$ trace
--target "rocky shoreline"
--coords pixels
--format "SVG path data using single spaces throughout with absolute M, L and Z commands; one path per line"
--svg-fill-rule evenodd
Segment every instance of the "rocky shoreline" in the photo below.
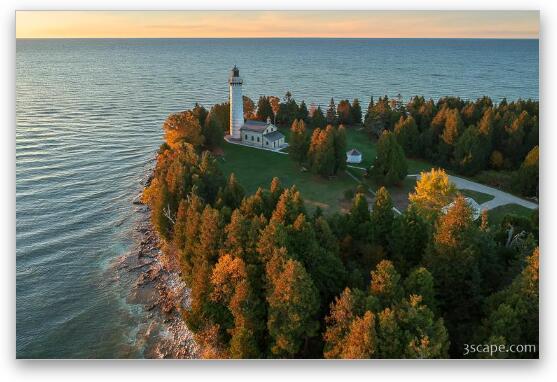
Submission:
M 122 258 L 118 265 L 119 272 L 127 272 L 133 283 L 129 295 L 126 300 L 131 305 L 142 305 L 147 322 L 142 323 L 136 336 L 136 340 L 140 355 L 146 358 L 175 358 L 180 359 L 197 357 L 198 349 L 191 332 L 187 327 L 180 312 L 189 307 L 189 290 L 181 279 L 178 270 L 167 261 L 161 249 L 161 243 L 150 222 L 150 211 L 148 207 L 142 204 L 139 195 L 133 201 L 134 208 L 139 215 L 133 233 L 135 246 L 127 255 Z M 144 188 L 148 186 L 152 178 L 152 168 L 146 177 L 141 183 Z

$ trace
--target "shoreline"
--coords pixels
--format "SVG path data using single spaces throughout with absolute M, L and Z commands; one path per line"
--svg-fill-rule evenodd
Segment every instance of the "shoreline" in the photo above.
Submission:
M 142 189 L 138 196 L 133 200 L 132 205 L 139 216 L 133 232 L 135 244 L 131 250 L 121 258 L 117 266 L 117 272 L 126 272 L 131 281 L 131 286 L 126 300 L 128 304 L 141 306 L 147 322 L 141 322 L 135 342 L 141 357 L 151 359 L 187 359 L 196 358 L 199 350 L 191 332 L 182 317 L 180 312 L 189 307 L 190 299 L 190 291 L 180 277 L 179 273 L 165 258 L 161 248 L 162 244 L 151 224 L 150 217 L 150 209 L 140 201 L 141 195 L 152 179 L 153 169 L 150 168 L 145 178 L 141 181 Z

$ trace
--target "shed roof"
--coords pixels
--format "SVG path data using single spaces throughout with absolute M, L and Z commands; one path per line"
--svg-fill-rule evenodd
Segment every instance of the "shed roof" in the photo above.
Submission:
M 355 149 L 352 149 L 347 152 L 348 157 L 349 156 L 361 156 L 361 152 L 359 152 L 359 151 Z

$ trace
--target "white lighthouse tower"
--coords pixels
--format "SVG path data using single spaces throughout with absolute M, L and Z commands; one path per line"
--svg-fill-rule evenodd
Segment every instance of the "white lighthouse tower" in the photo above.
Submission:
M 241 134 L 240 130 L 244 124 L 243 102 L 242 89 L 243 80 L 239 75 L 239 69 L 235 66 L 230 72 L 229 80 L 230 98 L 230 129 L 229 133 L 231 138 L 239 140 L 241 139 Z

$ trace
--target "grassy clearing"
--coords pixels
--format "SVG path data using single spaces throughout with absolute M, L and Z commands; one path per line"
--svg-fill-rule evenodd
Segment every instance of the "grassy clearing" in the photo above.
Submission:
M 522 216 L 526 217 L 530 217 L 535 211 L 522 206 L 514 204 L 509 204 L 497 207 L 488 211 L 488 215 L 489 221 L 491 225 L 499 225 L 504 217 L 510 214 Z
M 234 172 L 240 182 L 245 188 L 247 193 L 254 193 L 258 187 L 268 188 L 273 177 L 278 177 L 284 186 L 296 185 L 300 191 L 308 207 L 313 208 L 318 206 L 328 212 L 335 212 L 340 210 L 345 203 L 344 194 L 346 190 L 355 188 L 356 184 L 354 180 L 344 173 L 331 180 L 327 180 L 307 172 L 302 172 L 299 166 L 291 160 L 288 156 L 264 150 L 225 143 L 224 148 L 224 156 L 219 159 L 219 166 L 226 175 Z
M 478 204 L 482 204 L 495 198 L 494 197 L 494 196 L 489 194 L 483 193 L 476 191 L 464 189 L 460 189 L 459 191 L 465 196 L 469 197 L 475 200 Z

